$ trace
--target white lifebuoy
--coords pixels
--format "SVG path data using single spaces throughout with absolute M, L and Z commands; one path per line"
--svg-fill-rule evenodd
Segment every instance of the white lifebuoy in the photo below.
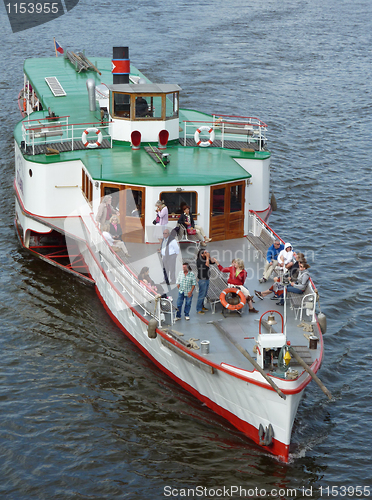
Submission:
M 82 136 L 82 140 L 84 147 L 91 148 L 95 148 L 101 146 L 103 138 L 101 131 L 99 129 L 92 127 L 93 128 L 88 128 L 83 132 Z M 94 142 L 89 142 L 87 137 L 89 133 L 96 133 L 98 136 L 96 141 Z
M 210 146 L 213 142 L 215 138 L 215 134 L 213 128 L 206 126 L 202 126 L 196 130 L 194 135 L 194 139 L 197 145 L 202 147 L 206 147 Z M 200 138 L 200 134 L 202 130 L 207 131 L 210 135 L 210 137 L 208 141 L 201 141 Z

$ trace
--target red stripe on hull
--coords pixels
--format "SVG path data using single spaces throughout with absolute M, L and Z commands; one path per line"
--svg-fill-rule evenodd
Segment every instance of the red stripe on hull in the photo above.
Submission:
M 163 372 L 198 399 L 204 403 L 216 413 L 220 415 L 228 421 L 235 427 L 242 432 L 254 442 L 259 445 L 258 431 L 255 427 L 218 405 L 213 401 L 201 394 L 188 384 L 177 377 L 154 358 L 121 324 L 108 307 L 96 286 L 96 292 L 105 309 L 114 322 L 127 337 Z M 279 441 L 274 438 L 271 446 L 267 447 L 262 447 L 264 450 L 279 457 L 283 462 L 288 462 L 289 446 Z

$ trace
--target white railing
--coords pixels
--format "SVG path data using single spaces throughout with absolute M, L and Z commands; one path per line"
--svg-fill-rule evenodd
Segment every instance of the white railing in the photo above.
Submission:
M 102 141 L 106 139 L 110 141 L 110 145 L 112 148 L 112 139 L 108 132 L 109 122 L 82 123 L 76 124 L 69 124 L 69 116 L 64 117 L 42 118 L 40 119 L 26 120 L 22 122 L 22 138 L 26 147 L 29 146 L 32 148 L 32 154 L 35 155 L 35 146 L 57 143 L 70 143 L 72 152 L 74 149 L 74 143 L 82 140 L 84 132 L 89 128 L 94 128 L 99 130 L 102 135 Z M 86 138 L 92 144 L 90 147 L 96 147 L 97 135 Z
M 284 243 L 284 242 L 266 223 L 256 212 L 249 210 L 248 229 L 248 233 L 253 236 L 260 237 L 262 230 L 266 234 L 271 237 L 273 243 L 275 239 L 278 239 Z
M 262 238 L 262 231 L 271 238 L 272 242 L 277 239 L 284 243 L 284 242 L 263 220 L 257 213 L 253 211 L 249 211 L 249 216 L 248 233 L 255 237 Z M 302 318 L 302 310 L 309 300 L 307 298 L 311 295 L 314 301 L 314 305 L 312 311 L 312 321 L 315 321 L 315 310 L 317 295 L 317 290 L 311 278 L 310 279 L 308 285 L 308 293 L 303 298 L 301 302 L 301 320 Z
M 109 244 L 103 236 L 92 217 L 83 217 L 83 223 L 85 224 L 87 231 L 85 231 L 88 245 L 100 260 L 101 265 L 104 264 L 106 268 L 105 272 L 109 274 L 116 288 L 122 293 L 128 294 L 132 305 L 138 306 L 142 309 L 144 316 L 148 315 L 155 318 L 158 322 L 159 328 L 161 325 L 162 317 L 160 299 L 157 300 L 154 293 L 140 283 L 137 277 L 133 272 L 118 256 L 112 249 Z M 124 300 L 117 295 L 118 299 L 121 303 L 122 308 L 127 307 Z
M 204 126 L 208 127 L 213 130 L 216 139 L 221 140 L 221 147 L 224 147 L 226 141 L 246 141 L 248 145 L 254 143 L 258 145 L 258 149 L 260 152 L 267 141 L 266 133 L 267 131 L 267 125 L 256 117 L 246 117 L 227 115 L 212 115 L 212 121 L 184 121 L 184 147 L 187 143 L 187 138 L 194 138 L 195 131 Z

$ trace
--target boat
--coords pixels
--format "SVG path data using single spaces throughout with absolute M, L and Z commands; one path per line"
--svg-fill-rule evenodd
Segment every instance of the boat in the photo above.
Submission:
M 270 169 L 271 153 L 268 146 L 268 125 L 256 117 L 212 114 L 181 107 L 182 88 L 175 83 L 153 83 L 129 61 L 129 47 L 114 47 L 112 57 L 97 57 L 67 52 L 67 57 L 31 58 L 24 62 L 24 85 L 20 95 L 22 118 L 15 128 L 15 229 L 21 245 L 36 256 L 94 287 L 105 309 L 124 334 L 164 372 L 208 407 L 227 420 L 265 451 L 285 461 L 289 459 L 292 429 L 301 399 L 308 384 L 317 377 L 323 358 L 323 331 L 317 311 L 317 291 L 311 278 L 303 295 L 286 293 L 286 275 L 276 268 L 284 294 L 284 306 L 256 297 L 257 314 L 249 314 L 243 295 L 227 284 L 227 275 L 215 265 L 211 265 L 211 279 L 203 314 L 195 314 L 196 290 L 189 319 L 176 322 L 178 289 L 175 284 L 164 284 L 164 294 L 138 278 L 140 270 L 147 265 L 154 283 L 160 283 L 165 275 L 159 250 L 160 239 L 154 224 L 156 202 L 162 199 L 169 210 L 168 226 L 178 246 L 177 275 L 185 261 L 196 273 L 196 254 L 204 243 L 194 234 L 181 230 L 178 221 L 183 203 L 189 205 L 195 221 L 209 235 L 208 250 L 223 266 L 230 266 L 233 258 L 242 258 L 247 272 L 246 288 L 262 291 L 275 282 L 260 283 L 268 247 L 277 239 L 283 241 L 267 223 L 273 207 L 270 197 Z M 112 209 L 119 214 L 127 253 L 110 243 L 96 217 L 104 196 L 110 196 Z M 144 107 L 137 104 L 142 99 L 146 103 Z

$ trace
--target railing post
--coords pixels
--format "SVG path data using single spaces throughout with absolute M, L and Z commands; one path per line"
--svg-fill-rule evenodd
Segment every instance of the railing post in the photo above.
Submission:
M 161 328 L 161 304 L 159 299 L 157 302 L 157 309 L 156 307 L 157 311 L 158 323 L 159 328 Z
M 72 152 L 74 149 L 74 125 L 72 125 L 71 128 L 72 140 L 71 138 L 72 142 Z M 67 125 L 67 131 L 68 129 L 68 123 Z
M 261 127 L 259 124 L 259 151 L 261 151 L 262 147 L 261 149 L 262 141 Z

